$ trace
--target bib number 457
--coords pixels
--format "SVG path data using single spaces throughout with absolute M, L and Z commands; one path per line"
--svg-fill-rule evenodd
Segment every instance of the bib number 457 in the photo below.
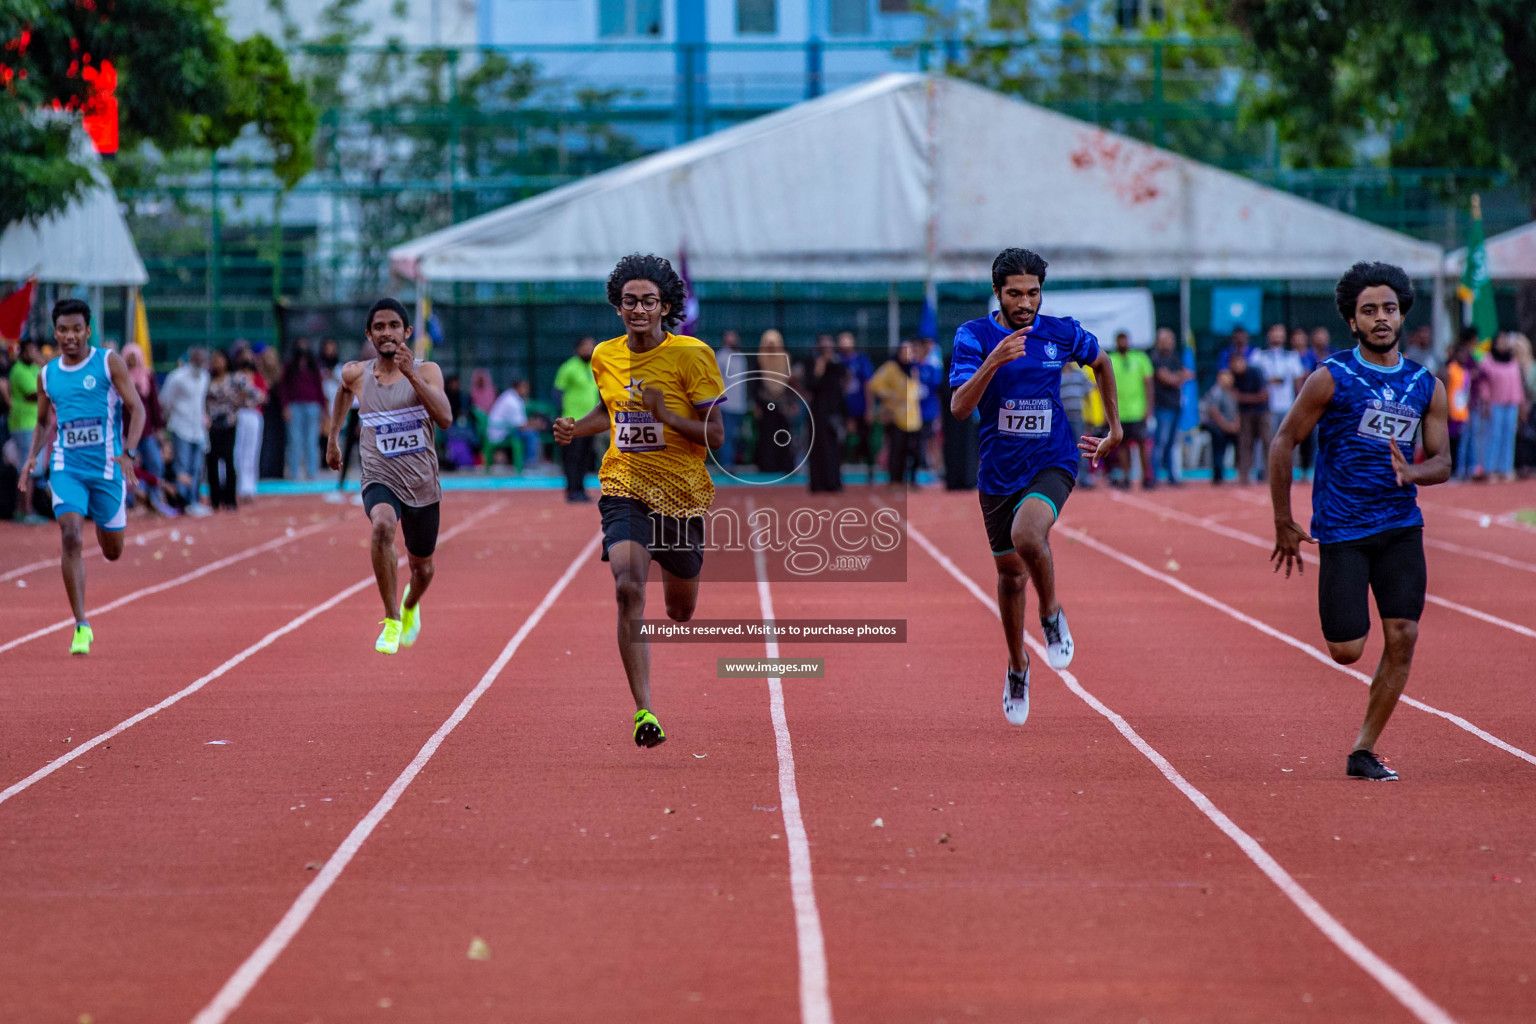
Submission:
M 1418 417 L 1400 415 L 1369 408 L 1362 416 L 1358 429 L 1360 434 L 1385 440 L 1408 441 L 1414 437 L 1420 422 Z

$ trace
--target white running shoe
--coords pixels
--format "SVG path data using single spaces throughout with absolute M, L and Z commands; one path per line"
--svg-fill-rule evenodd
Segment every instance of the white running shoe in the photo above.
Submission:
M 1006 720 L 1012 725 L 1020 726 L 1026 723 L 1029 713 L 1029 666 L 1021 673 L 1016 673 L 1010 669 L 1005 672 L 1005 687 L 1003 701 L 1003 708 Z
M 1064 614 L 1064 610 L 1059 608 L 1053 619 L 1041 619 L 1041 625 L 1046 641 L 1048 663 L 1052 669 L 1064 669 L 1070 665 L 1074 656 L 1074 642 Z

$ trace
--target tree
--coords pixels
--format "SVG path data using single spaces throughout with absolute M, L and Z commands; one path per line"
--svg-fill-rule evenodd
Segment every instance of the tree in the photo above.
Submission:
M 284 55 L 272 41 L 260 35 L 238 42 L 230 39 L 218 14 L 218 0 L 6 0 L 0 16 L 0 178 L 0 225 L 42 217 L 61 209 L 91 181 L 90 166 L 71 154 L 71 140 L 79 113 L 91 99 L 87 72 L 109 61 L 117 71 L 121 148 L 129 156 L 149 145 L 164 154 L 188 148 L 217 149 L 231 144 L 249 124 L 272 147 L 275 173 L 290 188 L 311 168 L 316 114 L 303 87 L 290 75 Z
M 1229 0 L 1229 16 L 1250 41 L 1268 81 L 1252 107 L 1255 116 L 1273 118 L 1285 149 L 1299 159 L 1336 167 L 1357 163 L 1360 142 L 1374 137 L 1388 142 L 1387 162 L 1393 167 L 1438 167 L 1504 170 L 1524 193 L 1536 218 L 1536 14 L 1529 0 Z M 1536 328 L 1536 286 L 1521 288 L 1520 319 L 1528 333 Z M 1457 193 L 1467 193 L 1481 184 L 1475 176 L 1454 185 Z

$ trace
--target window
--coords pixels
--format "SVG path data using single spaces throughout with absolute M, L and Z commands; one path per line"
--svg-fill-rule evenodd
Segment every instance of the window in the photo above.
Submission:
M 882 14 L 900 14 L 911 13 L 913 9 L 912 0 L 879 0 L 879 9 Z
M 736 30 L 738 34 L 777 34 L 776 16 L 776 0 L 737 0 L 736 9 Z
M 1162 23 L 1165 19 L 1165 5 L 1163 0 L 1116 0 L 1115 9 L 1116 26 L 1123 31 L 1133 31 L 1145 25 Z
M 868 35 L 870 30 L 870 10 L 868 0 L 831 0 L 830 21 L 830 32 L 834 35 Z
M 599 35 L 603 37 L 646 36 L 660 36 L 662 32 L 662 19 L 661 0 L 599 0 Z

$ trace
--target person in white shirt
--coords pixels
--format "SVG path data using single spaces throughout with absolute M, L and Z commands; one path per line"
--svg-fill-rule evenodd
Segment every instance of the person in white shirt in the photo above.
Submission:
M 488 413 L 486 469 L 489 470 L 495 450 L 506 443 L 508 439 L 519 432 L 527 423 L 526 404 L 515 383 L 498 396 Z M 523 439 L 519 438 L 515 443 L 521 444 Z
M 188 513 L 195 516 L 208 513 L 198 502 L 198 494 L 208 446 L 206 399 L 209 382 L 206 350 L 195 347 L 187 351 L 183 363 L 169 374 L 160 393 L 160 401 L 174 445 L 174 476 L 178 493 L 185 502 Z
M 1278 423 L 1290 409 L 1307 375 L 1307 370 L 1299 355 L 1287 345 L 1287 330 L 1284 324 L 1276 323 L 1270 326 L 1266 335 L 1267 346 L 1254 352 L 1250 361 L 1265 377 L 1268 386 L 1269 406 L 1273 422 Z

